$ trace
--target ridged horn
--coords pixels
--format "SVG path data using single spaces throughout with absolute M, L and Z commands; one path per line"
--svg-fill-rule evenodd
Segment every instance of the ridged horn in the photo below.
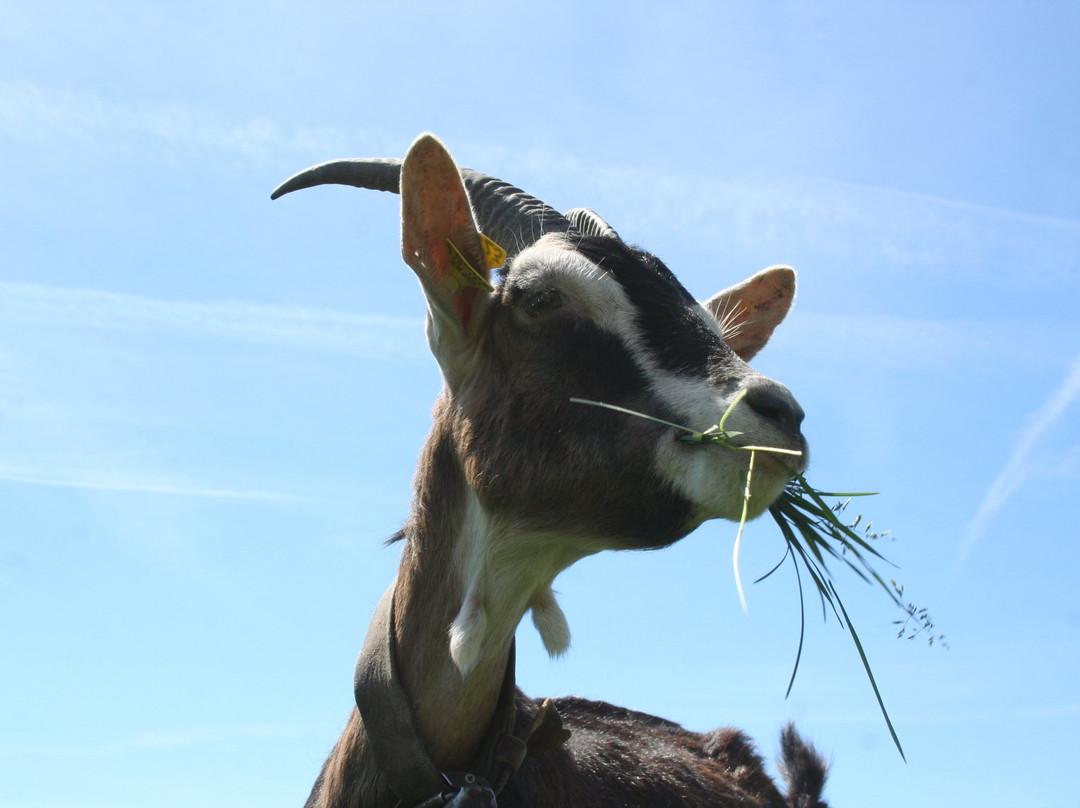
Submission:
M 467 168 L 460 171 L 481 231 L 503 247 L 510 255 L 514 255 L 548 233 L 579 235 L 577 228 L 565 217 L 554 209 L 516 187 L 496 178 Z M 397 158 L 352 158 L 327 161 L 301 171 L 281 183 L 271 194 L 271 200 L 298 190 L 325 184 L 336 184 L 389 192 L 399 193 L 402 160 Z
M 604 220 L 592 210 L 585 208 L 576 208 L 567 212 L 565 216 L 580 233 L 587 236 L 600 236 L 622 240 L 618 233 Z

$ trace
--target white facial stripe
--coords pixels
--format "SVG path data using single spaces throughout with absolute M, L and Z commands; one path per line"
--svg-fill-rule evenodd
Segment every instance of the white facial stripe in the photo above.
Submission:
M 600 328 L 617 336 L 636 353 L 640 353 L 641 341 L 639 330 L 634 326 L 635 309 L 621 285 L 606 271 L 573 250 L 563 240 L 543 240 L 520 254 L 515 268 L 522 274 L 533 272 L 537 274 L 536 282 L 546 279 L 563 291 L 582 309 L 582 313 Z
M 701 430 L 718 422 L 730 403 L 705 377 L 692 377 L 663 370 L 647 347 L 641 330 L 636 321 L 636 310 L 622 286 L 614 277 L 565 245 L 557 242 L 546 249 L 535 247 L 536 255 L 523 254 L 519 260 L 530 261 L 522 268 L 526 271 L 535 263 L 548 278 L 575 301 L 598 327 L 617 336 L 627 348 L 659 397 L 668 402 L 672 410 L 688 418 L 687 427 Z M 718 323 L 702 306 L 696 305 L 695 312 L 711 331 L 722 337 L 722 332 Z M 754 372 L 737 361 L 737 366 L 749 377 Z M 738 389 L 740 380 L 733 379 L 732 389 Z

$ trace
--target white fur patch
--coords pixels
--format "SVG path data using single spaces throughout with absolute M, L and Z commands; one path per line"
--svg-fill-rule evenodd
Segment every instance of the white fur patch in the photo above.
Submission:
M 467 498 L 454 568 L 454 573 L 464 594 L 461 606 L 449 629 L 450 655 L 463 677 L 476 669 L 486 655 L 504 647 L 502 643 L 509 641 L 526 610 L 532 610 L 533 621 L 549 654 L 557 656 L 565 652 L 570 645 L 570 633 L 566 618 L 556 601 L 550 585 L 556 575 L 584 554 L 585 545 L 579 541 L 567 542 L 564 537 L 547 534 L 525 534 L 508 531 L 486 515 L 474 494 Z
M 548 586 L 537 591 L 529 605 L 532 613 L 532 620 L 550 656 L 559 657 L 569 649 L 571 636 L 566 616 L 558 604 L 552 589 Z
M 636 353 L 642 350 L 640 334 L 634 323 L 637 312 L 621 284 L 605 270 L 590 261 L 561 240 L 542 240 L 518 256 L 516 266 L 519 274 L 536 273 L 538 283 L 541 278 L 556 285 L 566 293 L 596 326 L 619 337 L 630 350 Z
M 477 664 L 482 654 L 488 623 L 484 606 L 485 590 L 484 572 L 487 565 L 490 525 L 481 505 L 471 493 L 466 502 L 461 535 L 458 543 L 459 551 L 456 555 L 455 573 L 465 594 L 459 611 L 452 623 L 449 632 L 451 657 L 463 676 L 467 675 Z
M 487 627 L 487 616 L 477 594 L 470 592 L 465 598 L 461 608 L 450 627 L 450 655 L 464 678 L 476 667 L 482 653 Z

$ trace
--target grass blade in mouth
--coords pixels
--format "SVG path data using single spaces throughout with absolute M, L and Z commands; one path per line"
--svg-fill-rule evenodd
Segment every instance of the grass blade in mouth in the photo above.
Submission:
M 800 606 L 800 631 L 795 660 L 785 697 L 790 694 L 799 667 L 805 636 L 805 600 L 800 565 L 807 571 L 817 590 L 825 620 L 830 610 L 851 637 L 861 661 L 894 744 L 902 758 L 906 760 L 898 735 L 888 713 L 865 651 L 836 589 L 826 558 L 840 560 L 863 581 L 878 584 L 894 604 L 906 613 L 906 619 L 893 622 L 901 626 L 899 636 L 910 638 L 927 632 L 930 646 L 936 641 L 947 647 L 943 635 L 934 635 L 933 623 L 927 611 L 903 602 L 904 588 L 893 580 L 887 582 L 873 566 L 874 559 L 892 564 L 870 542 L 889 537 L 888 531 L 874 532 L 872 521 L 862 527 L 861 535 L 856 529 L 861 523 L 861 514 L 848 524 L 840 518 L 853 497 L 870 496 L 874 492 L 831 493 L 813 488 L 802 474 L 795 474 L 769 509 L 785 540 L 785 554 L 774 567 L 754 582 L 759 582 L 775 573 L 790 555 L 795 570 Z M 751 496 L 751 480 L 757 451 L 799 456 L 802 452 L 774 447 L 736 444 L 731 440 L 742 433 L 725 431 L 727 418 L 745 394 L 745 389 L 731 403 L 717 424 L 704 430 L 697 430 L 619 406 L 580 398 L 570 398 L 571 402 L 604 408 L 620 413 L 648 420 L 683 432 L 679 439 L 687 442 L 721 446 L 730 450 L 750 452 L 743 497 L 743 506 L 733 552 L 733 565 L 737 591 L 743 611 L 748 609 L 739 569 L 739 554 Z M 839 498 L 836 504 L 828 505 L 826 498 Z M 908 628 L 913 620 L 916 628 Z
M 748 510 L 751 497 L 751 481 L 756 455 L 756 451 L 751 451 L 749 463 L 747 470 L 743 499 L 742 510 L 733 550 L 733 568 L 737 591 L 744 614 L 748 614 L 748 606 L 741 578 L 739 563 L 739 557 L 743 532 L 748 516 Z

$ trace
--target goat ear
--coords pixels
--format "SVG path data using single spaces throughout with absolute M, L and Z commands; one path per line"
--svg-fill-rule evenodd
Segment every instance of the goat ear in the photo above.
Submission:
M 400 188 L 402 203 L 402 251 L 404 260 L 417 274 L 428 302 L 429 312 L 429 341 L 441 362 L 446 352 L 463 345 L 471 333 L 475 314 L 492 290 L 489 267 L 482 242 L 459 170 L 443 144 L 430 133 L 416 138 L 404 160 L 401 171 Z
M 736 354 L 745 361 L 749 361 L 764 347 L 776 327 L 786 316 L 794 299 L 796 287 L 794 269 L 786 266 L 773 266 L 759 272 L 750 278 L 717 294 L 702 304 L 719 322 L 724 334 L 724 339 Z

